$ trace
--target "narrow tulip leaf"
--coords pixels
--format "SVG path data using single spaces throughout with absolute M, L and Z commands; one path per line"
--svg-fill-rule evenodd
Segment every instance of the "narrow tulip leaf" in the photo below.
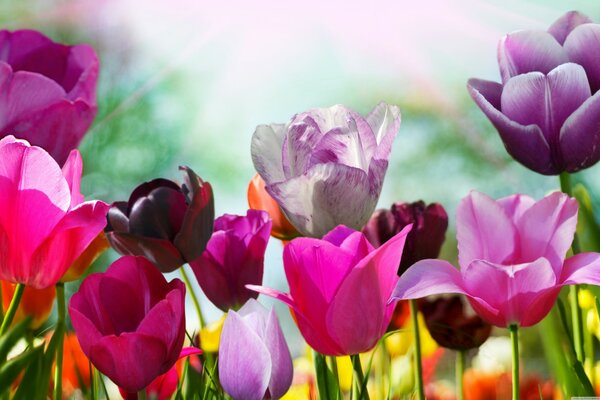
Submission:
M 316 376 L 319 399 L 324 400 L 335 400 L 340 398 L 340 390 L 339 385 L 333 373 L 327 365 L 325 356 L 315 352 L 314 355 L 314 359 Z
M 20 384 L 14 396 L 14 399 L 43 400 L 47 397 L 47 393 L 38 389 L 39 387 L 37 383 L 40 380 L 43 368 L 43 358 L 44 356 L 42 346 L 40 346 L 41 351 L 40 351 L 38 356 L 29 364 L 22 378 L 22 382 L 31 382 L 31 384 Z
M 0 363 L 7 359 L 7 357 L 10 351 L 20 339 L 24 337 L 27 329 L 31 321 L 30 316 L 21 321 L 13 327 L 0 338 Z
M 572 354 L 575 354 L 575 349 L 571 331 L 569 327 L 566 310 L 564 303 L 561 298 L 557 298 L 557 306 L 559 313 L 561 323 L 564 330 L 566 334 Z
M 578 182 L 573 189 L 573 196 L 577 199 L 579 206 L 577 229 L 577 233 L 582 251 L 589 251 L 600 252 L 600 226 L 595 217 L 591 197 L 588 191 L 584 185 Z
M 5 393 L 5 391 L 9 390 L 12 384 L 21 372 L 25 370 L 32 361 L 41 354 L 43 353 L 43 345 L 24 352 L 4 363 L 0 368 L 0 393 Z M 23 386 L 33 386 L 31 385 L 20 385 Z M 15 396 L 14 399 L 19 398 Z

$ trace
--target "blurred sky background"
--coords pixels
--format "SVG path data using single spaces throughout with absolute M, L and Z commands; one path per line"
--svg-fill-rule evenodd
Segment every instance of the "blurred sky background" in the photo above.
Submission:
M 497 41 L 506 33 L 519 29 L 546 28 L 565 12 L 576 8 L 600 22 L 600 3 L 593 1 L 455 0 L 351 2 L 342 0 L 289 2 L 271 0 L 202 2 L 189 0 L 72 0 L 66 1 L 28 0 L 0 2 L 0 20 L 4 29 L 39 29 L 55 40 L 68 43 L 88 42 L 96 48 L 102 62 L 98 93 L 99 112 L 94 125 L 81 146 L 85 164 L 84 194 L 107 201 L 124 200 L 138 183 L 158 177 L 179 179 L 178 165 L 187 164 L 214 187 L 217 214 L 246 212 L 246 185 L 254 173 L 250 155 L 250 139 L 257 124 L 288 121 L 298 111 L 341 103 L 365 114 L 381 100 L 401 106 L 402 125 L 395 144 L 379 206 L 388 207 L 393 201 L 440 201 L 448 210 L 453 231 L 455 204 L 473 188 L 497 197 L 521 191 L 538 197 L 558 186 L 558 178 L 540 176 L 511 161 L 494 129 L 468 96 L 465 82 L 471 77 L 499 80 L 496 58 Z M 286 290 L 281 261 L 281 243 L 271 240 L 265 270 L 265 285 Z M 600 192 L 599 165 L 576 176 L 592 187 L 592 196 Z M 296 352 L 301 350 L 296 331 L 284 307 L 277 307 Z M 449 232 L 443 256 L 451 260 L 456 256 L 454 234 Z M 111 251 L 94 268 L 103 270 L 116 255 Z M 219 317 L 219 313 L 204 301 L 209 321 Z M 189 327 L 194 328 L 193 310 L 189 307 Z

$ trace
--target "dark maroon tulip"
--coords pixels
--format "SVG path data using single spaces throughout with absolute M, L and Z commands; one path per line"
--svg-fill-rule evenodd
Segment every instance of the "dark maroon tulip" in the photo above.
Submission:
M 236 310 L 244 304 L 251 298 L 258 298 L 258 293 L 245 288 L 247 284 L 261 285 L 263 276 L 264 256 L 271 230 L 271 220 L 267 212 L 258 210 L 248 210 L 246 216 L 240 216 L 226 214 L 216 219 L 214 225 L 214 232 L 202 255 L 194 261 L 189 263 L 202 289 L 210 301 L 226 313 L 230 308 Z
M 394 203 L 389 210 L 381 209 L 376 211 L 363 229 L 363 233 L 374 247 L 379 247 L 409 224 L 413 224 L 413 228 L 408 234 L 398 273 L 400 275 L 413 264 L 421 259 L 438 258 L 448 225 L 448 216 L 442 205 L 435 203 L 427 205 L 422 201 L 412 203 Z
M 154 263 L 162 272 L 171 272 L 185 263 L 197 259 L 203 252 L 212 233 L 214 217 L 214 202 L 211 185 L 202 181 L 189 167 L 179 167 L 185 172 L 184 182 L 181 186 L 169 180 L 159 178 L 138 186 L 131 194 L 128 202 L 114 202 L 108 214 L 108 223 L 106 229 L 107 238 L 115 250 L 124 255 L 139 255 L 144 256 Z
M 168 283 L 163 275 L 144 257 L 125 256 L 113 263 L 106 272 L 92 274 L 84 280 L 78 292 L 73 295 L 69 304 L 69 313 L 82 350 L 97 369 L 111 379 L 115 384 L 129 392 L 137 392 L 148 386 L 154 379 L 168 371 L 179 358 L 185 338 L 185 285 L 177 278 Z
M 487 340 L 490 335 L 492 327 L 473 312 L 471 316 L 466 315 L 463 301 L 459 295 L 451 295 L 453 296 L 433 300 L 423 299 L 420 304 L 420 309 L 423 314 L 427 328 L 433 338 L 440 346 L 455 350 L 466 350 L 476 348 L 480 346 Z
M 77 147 L 94 119 L 96 112 L 96 86 L 99 64 L 97 56 L 92 47 L 84 44 L 69 46 L 56 43 L 38 32 L 29 30 L 8 31 L 0 29 L 0 111 L 0 138 L 10 134 L 43 148 L 61 165 L 65 162 L 70 151 Z
M 468 89 L 473 99 L 496 128 L 507 150 L 512 157 L 526 167 L 541 174 L 554 175 L 564 172 L 574 172 L 590 167 L 600 160 L 600 28 L 600 24 L 595 24 L 586 16 L 577 12 L 569 12 L 557 20 L 547 31 L 537 30 L 521 30 L 507 35 L 500 40 L 498 47 L 498 60 L 501 78 L 501 83 L 477 79 L 468 80 Z

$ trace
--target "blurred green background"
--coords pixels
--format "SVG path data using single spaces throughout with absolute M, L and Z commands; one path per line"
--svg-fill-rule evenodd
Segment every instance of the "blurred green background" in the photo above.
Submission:
M 544 29 L 565 12 L 576 8 L 600 22 L 600 7 L 596 1 L 455 0 L 346 2 L 341 0 L 292 2 L 271 1 L 233 2 L 105 0 L 27 0 L 0 2 L 0 21 L 4 29 L 34 28 L 63 43 L 92 43 L 101 58 L 101 72 L 98 87 L 98 114 L 94 125 L 81 145 L 85 165 L 84 194 L 107 201 L 125 200 L 136 184 L 158 177 L 179 179 L 178 165 L 189 165 L 214 187 L 217 214 L 246 212 L 246 187 L 254 172 L 249 152 L 251 136 L 257 124 L 288 121 L 298 111 L 341 103 L 365 114 L 381 100 L 401 106 L 403 123 L 396 139 L 380 203 L 383 208 L 395 201 L 440 201 L 452 217 L 443 257 L 455 261 L 454 212 L 457 202 L 473 188 L 497 197 L 519 192 L 539 197 L 558 186 L 558 178 L 538 176 L 510 159 L 494 129 L 468 96 L 465 86 L 469 77 L 499 80 L 495 48 L 501 36 L 516 29 Z M 280 242 L 270 242 L 265 269 L 265 285 L 285 289 Z M 600 190 L 598 165 L 574 177 L 589 186 L 594 202 Z M 277 306 L 295 353 L 302 352 L 301 340 L 284 307 Z M 525 330 L 525 350 L 541 356 L 536 330 Z M 97 263 L 94 269 L 104 269 L 116 255 L 112 250 Z M 219 318 L 219 313 L 203 299 L 209 321 Z M 197 326 L 190 306 L 189 329 Z

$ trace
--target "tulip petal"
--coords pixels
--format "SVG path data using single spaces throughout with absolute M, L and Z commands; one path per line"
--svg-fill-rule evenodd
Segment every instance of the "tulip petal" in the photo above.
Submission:
M 535 260 L 542 257 L 549 261 L 557 275 L 559 275 L 563 262 L 572 242 L 576 230 L 578 205 L 576 200 L 563 193 L 555 192 L 539 201 L 529 208 L 517 222 L 519 233 L 521 260 Z
M 512 33 L 503 37 L 499 43 L 498 48 L 498 61 L 502 80 L 505 84 L 511 77 L 536 71 L 546 74 L 556 67 L 569 61 L 566 52 L 553 36 L 549 33 L 544 31 L 527 30 Z
M 457 210 L 457 219 L 456 223 L 459 257 L 459 262 L 462 268 L 468 265 L 474 260 L 483 259 L 493 262 L 501 263 L 512 257 L 516 249 L 517 230 L 509 217 L 498 203 L 485 194 L 473 191 L 459 203 Z
M 264 180 L 267 185 L 282 181 L 286 179 L 282 165 L 282 155 L 283 143 L 285 132 L 285 124 L 272 124 L 270 125 L 259 125 L 254 132 L 251 143 L 251 153 L 254 166 L 256 170 Z
M 553 164 L 549 146 L 540 128 L 536 125 L 524 126 L 511 120 L 500 111 L 501 104 L 502 85 L 493 82 L 475 79 L 469 79 L 468 89 L 472 98 L 489 119 L 497 130 L 507 150 L 512 157 L 526 167 L 543 174 L 556 174 L 561 172 L 559 168 Z
M 315 162 L 312 158 L 314 152 L 325 131 L 322 133 L 317 122 L 313 119 L 313 115 L 306 113 L 295 116 L 284 135 L 282 146 L 282 166 L 286 179 L 289 179 L 302 174 L 312 166 Z M 336 157 L 335 154 L 328 155 L 333 161 Z M 337 132 L 341 129 L 333 129 Z
M 288 390 L 292 383 L 293 375 L 293 367 L 291 355 L 276 315 L 273 308 L 269 313 L 265 331 L 265 343 L 269 351 L 272 366 L 271 373 L 271 377 L 269 383 L 269 392 L 272 398 L 278 399 L 282 397 Z
M 496 201 L 504 210 L 506 214 L 510 217 L 512 221 L 515 226 L 522 216 L 524 212 L 530 208 L 536 203 L 534 199 L 529 196 L 520 194 L 517 194 L 509 196 L 496 200 Z
M 334 227 L 342 223 L 354 229 L 360 229 L 368 219 L 373 211 L 380 193 L 371 190 L 368 174 L 361 170 L 343 165 L 330 163 L 315 165 L 303 175 L 266 187 L 271 196 L 277 200 L 288 218 L 299 231 L 308 236 L 321 237 Z M 345 207 L 339 207 L 342 202 Z
M 564 123 L 560 133 L 560 146 L 565 165 L 565 169 L 569 172 L 575 172 L 593 165 L 600 159 L 600 90 L 591 97 L 586 100 Z
M 268 387 L 271 374 L 272 364 L 268 349 L 258 336 L 235 311 L 230 311 L 224 323 L 220 339 L 219 356 L 219 376 L 222 387 L 233 399 L 261 400 L 264 396 Z
M 71 191 L 71 200 L 70 209 L 84 202 L 84 197 L 81 193 L 80 188 L 80 184 L 83 168 L 83 164 L 80 152 L 74 148 L 70 153 L 62 169 L 63 174 Z
M 179 231 L 182 225 L 185 212 L 187 209 L 186 199 L 184 195 L 179 189 L 175 190 L 167 187 L 160 187 L 153 190 L 146 196 L 138 198 L 132 206 L 129 215 L 129 232 L 134 235 L 138 236 L 161 239 L 172 240 Z
M 563 45 L 568 35 L 579 25 L 593 22 L 590 18 L 583 14 L 577 11 L 570 11 L 562 16 L 551 25 L 548 31 L 559 43 L 559 44 Z
M 178 250 L 171 242 L 167 240 L 138 237 L 125 232 L 107 232 L 106 235 L 113 248 L 122 255 L 127 255 L 144 256 L 159 268 L 160 272 L 171 272 L 175 270 L 185 263 Z
M 563 285 L 588 284 L 600 286 L 600 254 L 596 253 L 581 253 L 567 259 L 565 262 L 560 279 L 560 283 Z
M 397 300 L 416 299 L 436 294 L 453 293 L 468 294 L 464 288 L 463 279 L 460 272 L 451 264 L 444 260 L 427 259 L 419 261 L 412 266 L 400 277 L 390 299 Z
M 501 101 L 502 112 L 510 119 L 522 125 L 536 125 L 540 127 L 546 138 L 547 142 L 554 146 L 558 146 L 558 135 L 563 124 L 569 116 L 591 96 L 590 90 L 584 69 L 579 64 L 567 63 L 559 66 L 546 75 L 538 72 L 533 72 L 516 76 L 507 81 L 502 92 Z M 562 157 L 560 153 L 553 155 L 555 163 L 562 164 Z
M 377 148 L 372 158 L 379 159 L 388 160 L 391 152 L 393 141 L 397 134 L 401 123 L 401 116 L 399 108 L 394 105 L 389 105 L 384 102 L 381 102 L 370 112 L 366 119 L 373 132 L 377 144 Z
M 600 54 L 593 49 L 599 49 L 600 43 L 600 25 L 589 23 L 577 26 L 568 36 L 565 41 L 564 47 L 571 61 L 580 65 L 584 68 L 590 83 L 591 89 L 594 93 L 600 89 Z
M 558 291 L 549 289 L 557 289 L 557 281 L 555 273 L 549 261 L 544 258 L 539 258 L 533 262 L 516 265 L 501 265 L 482 260 L 475 260 L 461 271 L 465 288 L 473 299 L 481 299 L 477 303 L 488 304 L 491 308 L 499 311 L 498 316 L 475 307 L 477 312 L 490 323 L 503 328 L 514 322 L 524 327 L 538 322 L 547 314 L 554 303 Z
M 315 165 L 323 163 L 331 163 L 342 164 L 367 171 L 368 169 L 368 161 L 365 157 L 364 149 L 358 129 L 353 119 L 348 122 L 348 127 L 345 131 L 339 128 L 332 129 L 321 137 L 317 145 L 309 149 L 310 162 L 308 164 L 306 169 L 298 171 L 292 176 L 296 176 L 302 173 L 307 169 Z M 299 146 L 295 145 L 296 149 Z

